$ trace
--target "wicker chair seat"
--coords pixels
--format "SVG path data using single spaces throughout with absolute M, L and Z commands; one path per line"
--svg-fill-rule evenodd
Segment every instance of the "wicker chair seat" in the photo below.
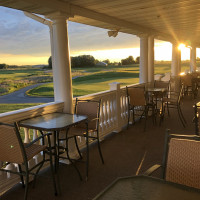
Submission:
M 164 97 L 163 100 L 163 102 L 167 102 L 171 104 L 177 104 L 177 99 L 169 98 Z
M 79 136 L 85 136 L 86 134 L 86 129 L 81 127 L 73 127 L 69 129 L 68 133 L 68 137 Z M 97 131 L 93 129 L 89 129 L 88 131 L 88 135 L 89 133 L 93 133 Z
M 44 145 L 42 145 L 33 144 L 29 147 L 24 149 L 26 150 L 27 160 L 29 160 L 33 158 L 33 157 L 42 151 L 43 151 L 48 147 Z M 24 143 L 24 145 L 27 145 L 27 143 Z

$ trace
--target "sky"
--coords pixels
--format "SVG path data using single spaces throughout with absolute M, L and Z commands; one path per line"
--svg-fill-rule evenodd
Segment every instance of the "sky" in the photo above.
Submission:
M 30 65 L 47 64 L 50 54 L 50 46 L 49 27 L 25 16 L 23 12 L 16 10 L 0 6 L 0 63 L 4 63 L 12 65 Z M 131 55 L 135 58 L 140 55 L 140 41 L 138 37 L 130 34 L 119 33 L 117 37 L 108 37 L 107 30 L 77 23 L 69 22 L 68 27 L 70 50 L 70 56 L 85 55 L 92 55 L 97 59 L 102 61 L 108 59 L 113 62 L 114 61 L 118 62 L 122 59 L 126 58 Z M 157 40 L 155 40 L 155 60 L 171 60 L 172 47 L 171 43 Z M 185 60 L 189 59 L 189 49 L 185 48 L 182 52 L 182 59 Z M 197 57 L 199 52 L 197 50 Z

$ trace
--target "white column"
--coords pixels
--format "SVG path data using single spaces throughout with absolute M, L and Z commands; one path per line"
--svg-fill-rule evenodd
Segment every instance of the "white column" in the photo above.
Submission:
M 192 48 L 190 50 L 190 70 L 191 72 L 196 71 L 196 46 L 194 45 L 192 45 Z
M 52 54 L 53 60 L 53 71 L 54 91 L 54 95 L 55 101 L 63 101 L 64 103 L 64 112 L 71 113 L 73 112 L 73 102 L 72 85 L 71 70 L 70 53 L 69 49 L 68 30 L 66 18 L 66 17 L 60 14 L 55 15 L 57 16 L 51 16 L 51 18 L 53 22 L 52 26 L 53 28 L 53 56 Z
M 154 82 L 154 38 L 153 36 L 149 36 L 148 39 L 148 82 Z
M 179 72 L 178 67 L 178 62 L 179 52 L 177 43 L 173 43 L 172 48 L 172 57 L 171 70 L 172 76 L 178 76 L 178 70 Z
M 148 81 L 148 37 L 146 36 L 141 36 L 140 39 L 140 65 L 139 82 L 142 83 L 147 83 Z

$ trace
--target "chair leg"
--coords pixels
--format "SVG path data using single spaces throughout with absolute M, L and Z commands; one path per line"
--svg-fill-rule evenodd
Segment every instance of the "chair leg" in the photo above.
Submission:
M 89 168 L 89 144 L 88 129 L 88 123 L 86 123 L 86 182 L 88 180 Z
M 70 162 L 73 166 L 77 172 L 81 181 L 82 181 L 82 177 L 78 169 L 72 160 L 69 155 L 68 144 L 67 131 L 66 133 L 66 148 L 65 148 L 67 155 L 67 157 Z
M 104 163 L 104 161 L 101 149 L 100 145 L 99 136 L 97 139 L 98 144 L 98 148 L 101 159 L 103 165 Z
M 135 109 L 133 107 L 132 112 L 133 112 L 132 119 L 133 117 L 132 122 L 134 125 L 135 123 Z
M 168 103 L 167 101 L 167 106 L 168 116 L 170 116 L 169 107 Z
M 179 118 L 183 126 L 184 128 L 185 126 L 185 125 L 180 113 L 180 110 L 179 106 L 177 107 Z
M 161 107 L 160 116 L 159 126 L 162 124 L 160 123 L 164 120 L 165 108 L 165 104 L 164 106 L 162 101 L 161 103 Z
M 77 150 L 80 158 L 80 159 L 84 158 L 82 156 L 78 145 L 76 136 L 74 136 L 74 139 L 76 147 Z
M 20 177 L 22 184 L 23 189 L 25 187 L 23 175 L 20 175 Z M 22 165 L 18 165 L 19 172 L 22 173 L 21 166 Z
M 25 177 L 25 183 L 26 181 L 25 185 L 25 189 L 24 200 L 27 200 L 28 193 L 29 181 L 29 174 L 28 169 L 27 169 Z
M 144 131 L 146 131 L 146 123 L 148 115 L 148 109 L 149 108 L 145 107 L 144 116 L 145 116 L 145 120 L 144 124 L 145 122 L 144 127 Z
M 155 112 L 158 112 L 154 109 L 156 109 L 154 105 L 152 107 L 152 114 L 153 120 L 153 124 L 156 124 L 157 123 L 156 118 L 157 113 Z
M 185 119 L 180 106 L 179 104 L 180 115 L 181 113 L 182 118 L 185 123 L 186 125 L 187 123 L 186 119 Z
M 37 176 L 45 161 L 45 152 L 43 152 L 43 161 L 41 161 L 41 163 L 36 172 L 35 173 L 33 183 L 33 187 L 35 187 L 36 180 Z
M 49 157 L 50 161 L 50 165 L 52 176 L 53 183 L 54 189 L 54 193 L 56 197 L 58 194 L 57 190 L 55 177 L 53 164 L 52 157 L 52 151 L 51 147 L 49 151 L 49 155 L 50 159 Z

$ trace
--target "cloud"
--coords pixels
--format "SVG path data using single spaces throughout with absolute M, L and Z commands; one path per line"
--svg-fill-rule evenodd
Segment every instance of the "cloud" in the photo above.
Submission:
M 50 41 L 49 30 L 48 26 L 44 25 L 25 16 L 22 11 L 15 10 L 10 8 L 0 7 L 0 21 L 1 19 L 0 28 L 0 54 L 11 54 L 16 55 L 27 54 L 37 56 L 45 56 L 50 55 Z M 108 49 L 131 48 L 135 47 L 139 47 L 139 39 L 134 36 L 126 34 L 121 33 L 115 38 L 109 38 L 107 34 L 107 30 L 77 23 L 69 22 L 68 28 L 69 32 L 69 37 L 70 47 L 71 51 L 91 51 Z
M 106 29 L 98 28 L 86 25 L 84 25 L 72 22 L 69 22 L 69 30 L 70 48 L 73 50 L 77 50 L 81 51 L 86 50 L 84 51 L 99 50 L 109 49 L 130 48 L 134 48 L 132 47 L 138 48 L 139 46 L 139 38 L 133 35 L 121 33 L 120 32 L 116 38 L 110 37 L 108 37 L 107 30 Z
M 50 49 L 49 32 L 48 27 L 27 17 L 20 11 L 18 11 L 11 9 L 0 7 L 0 21 L 1 19 L 0 28 L 0 53 L 17 54 L 17 55 L 27 53 L 25 54 L 38 55 L 50 54 Z

